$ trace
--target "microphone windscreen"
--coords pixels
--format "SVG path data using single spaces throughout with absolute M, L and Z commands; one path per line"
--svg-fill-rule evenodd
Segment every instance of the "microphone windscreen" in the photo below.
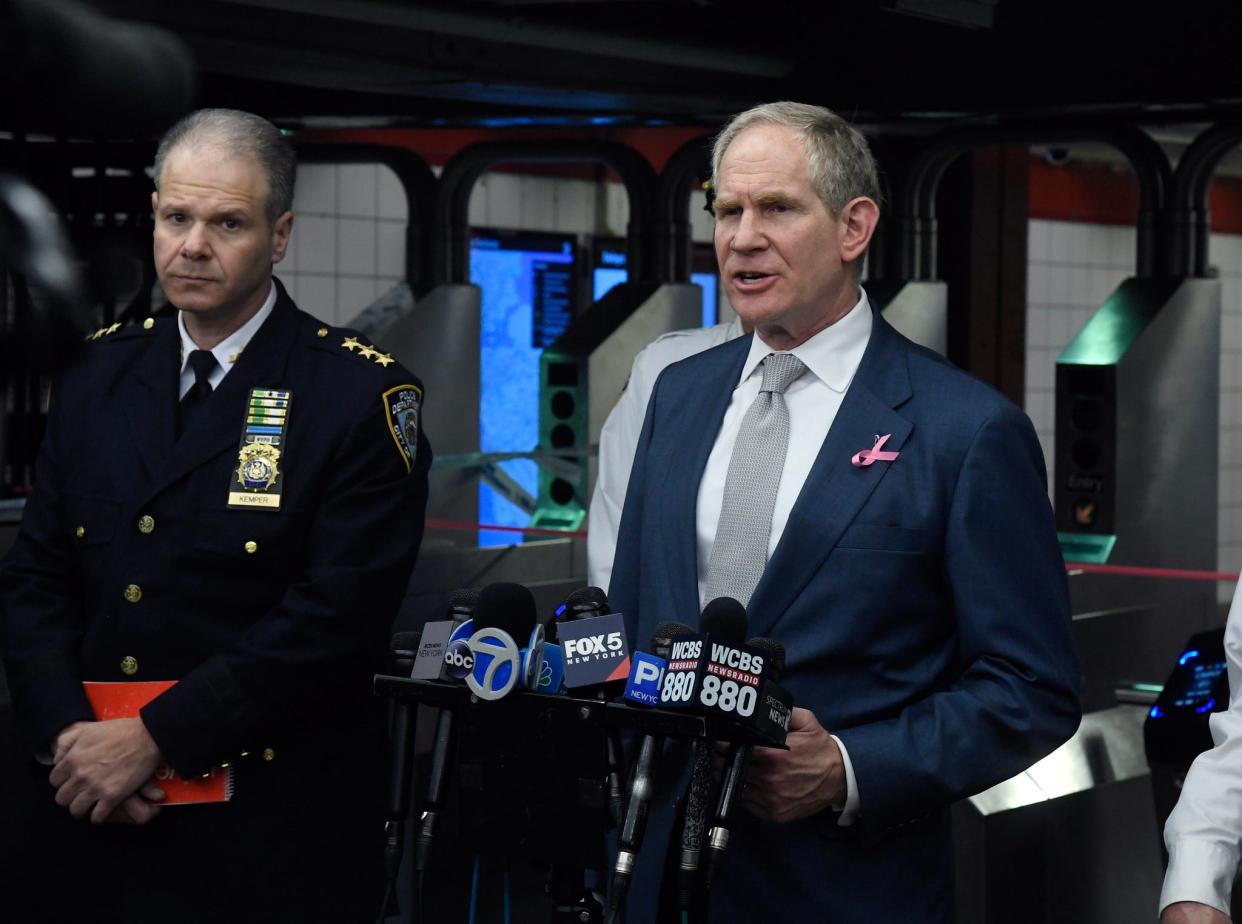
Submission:
M 474 631 L 490 628 L 505 632 L 520 645 L 525 645 L 537 622 L 536 604 L 529 590 L 523 585 L 510 582 L 500 582 L 488 585 L 480 592 L 474 619 Z
M 575 612 L 595 612 L 605 615 L 610 613 L 605 592 L 597 587 L 590 586 L 573 591 L 566 599 L 566 606 L 568 610 Z
M 657 625 L 652 635 L 651 649 L 659 647 L 660 642 L 668 640 L 681 635 L 690 635 L 695 633 L 694 629 L 686 624 L 674 621 L 664 621 Z
M 721 642 L 730 645 L 739 645 L 743 643 L 747 628 L 747 617 L 745 608 L 738 600 L 728 597 L 720 597 L 709 602 L 703 610 L 700 620 L 700 631 L 711 635 Z
M 764 679 L 779 682 L 784 673 L 786 653 L 783 645 L 776 640 L 764 637 L 756 637 L 747 641 L 746 646 L 759 651 L 766 656 L 768 667 L 763 673 Z
M 404 651 L 417 652 L 421 641 L 421 630 L 396 632 L 392 637 L 390 648 L 391 652 L 399 652 Z
M 450 597 L 450 608 L 455 609 L 459 608 L 472 610 L 477 606 L 480 596 L 479 590 L 472 588 L 464 588 L 453 591 Z

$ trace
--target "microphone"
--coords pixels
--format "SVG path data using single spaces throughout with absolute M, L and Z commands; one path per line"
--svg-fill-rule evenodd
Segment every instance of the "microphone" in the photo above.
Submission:
M 709 836 L 709 850 L 706 869 L 706 889 L 710 890 L 715 871 L 718 867 L 728 846 L 732 813 L 743 784 L 753 745 L 735 743 L 730 750 L 728 768 L 724 777 L 714 823 Z M 785 660 L 785 649 L 780 643 L 771 639 L 759 637 L 750 640 L 747 644 L 749 648 L 763 652 L 766 657 L 763 677 L 774 685 L 783 675 Z
M 614 919 L 621 911 L 636 857 L 643 840 L 656 762 L 664 739 L 661 735 L 646 734 L 642 738 L 629 791 L 629 798 L 620 832 L 618 856 L 613 871 L 609 918 Z M 663 663 L 668 656 L 674 637 L 693 630 L 682 624 L 669 621 L 657 625 L 650 647 L 653 651 L 651 661 Z M 654 678 L 647 676 L 651 671 L 642 671 L 644 676 L 636 680 L 632 674 L 626 690 L 626 698 L 649 705 L 658 704 L 659 671 L 656 667 Z M 651 666 L 636 653 L 635 668 Z M 638 696 L 631 696 L 631 688 L 636 686 Z M 655 698 L 654 704 L 644 698 L 643 694 Z
M 438 710 L 426 792 L 415 854 L 415 871 L 420 874 L 426 869 L 438 819 L 443 803 L 446 774 L 452 737 L 453 711 L 447 708 Z M 424 628 L 424 637 L 434 628 L 434 637 L 440 640 L 424 662 L 423 656 L 427 642 L 419 647 L 419 659 L 415 664 L 414 677 L 418 676 L 420 666 L 425 665 L 436 675 L 425 679 L 453 680 L 446 662 L 448 641 L 453 629 L 471 623 L 481 594 L 475 589 L 460 589 L 451 593 L 447 620 L 427 624 Z M 449 634 L 441 634 L 447 629 Z
M 693 695 L 698 678 L 705 676 L 706 662 L 704 655 L 713 641 L 730 646 L 745 638 L 747 622 L 744 606 L 732 598 L 718 598 L 707 603 L 700 618 L 703 634 L 676 640 L 672 646 L 669 671 L 665 675 L 662 691 L 662 704 L 686 705 Z M 713 745 L 706 737 L 693 741 L 691 775 L 687 794 L 676 877 L 679 903 L 682 910 L 690 913 L 697 890 L 700 858 L 713 796 Z M 674 673 L 674 664 L 681 665 Z
M 530 653 L 542 647 L 543 635 L 537 628 L 536 606 L 530 591 L 519 583 L 503 582 L 489 585 L 480 593 L 468 646 L 473 655 L 473 667 L 465 677 L 468 688 L 480 699 L 491 701 L 503 698 L 520 685 L 525 687 L 531 673 L 538 677 L 538 657 L 531 658 Z M 519 645 L 518 639 L 528 640 L 525 650 Z M 533 659 L 535 671 L 529 671 Z
M 630 673 L 623 694 L 623 699 L 632 704 L 654 707 L 660 706 L 660 687 L 674 638 L 683 635 L 694 633 L 692 627 L 677 622 L 667 621 L 658 624 L 653 635 L 651 653 L 636 651 L 633 656 Z
M 394 705 L 392 749 L 393 754 L 389 809 L 384 828 L 384 850 L 386 877 L 386 888 L 382 906 L 383 913 L 387 913 L 394 898 L 404 841 L 405 821 L 409 814 L 416 713 L 417 707 L 398 699 Z M 402 677 L 409 675 L 420 647 L 420 631 L 408 631 L 394 634 L 390 646 L 395 672 Z
M 604 592 L 595 586 L 573 591 L 557 611 L 557 634 L 563 654 L 565 687 L 568 691 L 603 700 L 622 692 L 630 672 L 630 655 L 622 614 L 611 612 Z M 609 729 L 607 740 L 607 785 L 610 816 L 614 825 L 621 826 L 625 809 L 623 750 L 617 728 Z
M 450 671 L 450 665 L 446 660 L 448 645 L 457 629 L 472 619 L 479 597 L 479 591 L 472 589 L 460 589 L 452 592 L 446 619 L 427 622 L 422 628 L 422 640 L 412 675 L 413 679 L 448 681 L 456 679 Z

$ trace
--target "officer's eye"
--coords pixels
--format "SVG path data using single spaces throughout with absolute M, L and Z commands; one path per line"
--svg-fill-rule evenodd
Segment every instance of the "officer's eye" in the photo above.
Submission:
M 223 219 L 221 223 L 225 230 L 232 231 L 238 230 L 243 226 L 239 219 L 230 217 Z
M 185 221 L 185 217 L 184 213 L 176 212 L 169 212 L 166 217 L 168 221 L 179 225 Z

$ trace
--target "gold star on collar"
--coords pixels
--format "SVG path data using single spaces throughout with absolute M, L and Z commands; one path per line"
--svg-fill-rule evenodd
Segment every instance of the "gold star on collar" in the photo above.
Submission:
M 362 346 L 359 342 L 356 337 L 351 336 L 344 339 L 342 347 L 352 352 L 354 349 Z
M 377 355 L 377 351 L 370 346 L 365 345 L 361 345 L 358 354 L 364 358 L 372 358 Z
M 382 353 L 377 353 L 375 359 L 376 362 L 385 368 L 394 361 L 393 357 L 391 355 Z

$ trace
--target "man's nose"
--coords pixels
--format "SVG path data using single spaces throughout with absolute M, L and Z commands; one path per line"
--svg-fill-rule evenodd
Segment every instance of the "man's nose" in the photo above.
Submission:
M 201 223 L 196 222 L 189 229 L 182 240 L 181 249 L 181 255 L 188 259 L 202 259 L 209 255 L 210 249 L 205 226 Z
M 760 216 L 755 210 L 746 209 L 739 218 L 731 244 L 733 250 L 740 251 L 749 251 L 766 247 L 767 241 Z

